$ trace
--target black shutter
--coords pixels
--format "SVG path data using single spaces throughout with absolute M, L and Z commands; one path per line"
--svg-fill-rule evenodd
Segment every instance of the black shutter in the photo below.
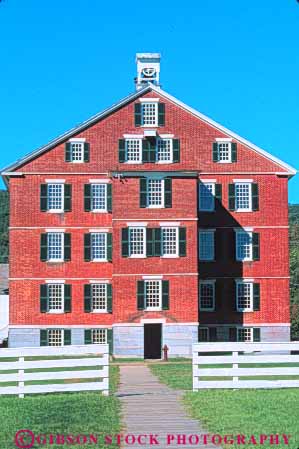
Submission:
M 152 228 L 146 228 L 146 256 L 148 257 L 152 257 L 155 255 L 154 250 L 154 229 Z
M 216 200 L 215 209 L 218 205 L 220 208 L 222 201 L 222 184 L 215 184 L 215 198 Z
M 86 233 L 85 235 L 84 233 L 84 260 L 87 262 L 91 261 L 91 235 L 90 233 Z
M 252 191 L 252 211 L 258 211 L 259 209 L 259 193 L 258 184 L 256 183 L 252 183 L 251 187 Z
M 213 162 L 217 162 L 219 161 L 218 150 L 218 146 L 217 142 L 213 142 Z
M 107 233 L 107 259 L 110 263 L 112 260 L 112 233 Z
M 142 142 L 142 161 L 143 163 L 147 163 L 150 162 L 150 143 L 149 139 L 143 139 Z
M 128 257 L 129 255 L 129 228 L 122 228 L 121 232 L 122 250 L 122 257 Z
M 125 139 L 119 139 L 119 143 L 118 147 L 119 151 L 119 161 L 120 163 L 124 163 L 126 160 L 126 143 Z
M 231 144 L 231 162 L 237 162 L 237 143 L 233 142 Z
M 223 230 L 219 229 L 214 232 L 214 259 L 215 261 L 221 259 L 223 254 L 222 253 L 222 231 Z
M 45 329 L 41 329 L 40 332 L 40 346 L 48 346 L 48 331 Z
M 234 279 L 233 281 L 232 279 L 231 286 L 231 295 L 233 302 L 232 306 L 232 310 L 236 312 L 238 311 L 238 289 L 237 284 Z
M 90 144 L 86 142 L 84 142 L 84 162 L 89 162 L 90 160 Z
M 172 179 L 170 178 L 165 178 L 164 181 L 164 207 L 167 208 L 171 208 L 172 206 Z
M 47 261 L 48 259 L 48 237 L 47 233 L 42 233 L 40 239 L 40 257 L 41 261 Z
M 68 184 L 65 184 L 64 187 L 64 212 L 68 212 L 72 210 L 72 185 Z
M 108 313 L 112 313 L 112 286 L 111 284 L 107 284 L 107 311 Z
M 69 233 L 64 233 L 64 261 L 70 261 L 71 259 L 71 234 Z
M 255 311 L 259 311 L 260 309 L 260 284 L 258 283 L 254 283 L 253 286 L 253 310 Z
M 259 233 L 252 232 L 252 248 L 253 260 L 258 261 L 256 260 L 260 260 L 260 237 Z
M 147 179 L 145 178 L 140 178 L 140 208 L 146 208 L 147 204 Z
M 161 246 L 162 244 L 161 239 L 162 231 L 161 233 L 161 228 L 155 228 L 153 229 L 154 241 L 154 256 L 158 256 L 158 257 L 162 255 L 162 250 Z
M 162 280 L 162 310 L 169 310 L 169 281 L 167 280 Z
M 66 142 L 65 145 L 65 162 L 70 162 L 72 161 L 71 146 L 71 142 Z
M 229 184 L 229 190 L 228 188 L 229 198 L 229 210 L 234 211 L 235 209 L 235 184 Z
M 42 212 L 46 212 L 48 209 L 48 185 L 46 184 L 41 184 L 40 187 L 40 209 Z
M 113 353 L 113 329 L 107 329 L 107 343 L 109 346 L 109 354 L 112 355 Z
M 91 211 L 91 184 L 85 184 L 84 187 L 84 210 L 88 212 Z
M 135 128 L 136 127 L 140 127 L 142 123 L 141 105 L 141 103 L 135 103 L 134 108 Z
M 237 329 L 236 327 L 233 327 L 229 328 L 229 341 L 232 342 L 236 342 L 237 340 Z
M 253 341 L 256 342 L 260 342 L 261 340 L 261 335 L 259 334 L 261 334 L 260 330 L 261 332 L 260 328 L 253 328 Z
M 223 285 L 223 284 L 224 283 L 219 280 L 217 280 L 214 285 L 214 290 L 215 288 L 214 295 L 215 301 L 214 305 L 214 309 L 215 311 L 219 310 L 222 306 Z
M 46 284 L 41 284 L 40 287 L 40 312 L 42 313 L 46 313 L 48 310 L 48 285 Z
M 92 305 L 91 288 L 91 284 L 85 284 L 84 287 L 84 312 L 87 313 L 91 313 L 92 309 Z
M 71 345 L 71 330 L 69 329 L 64 329 L 64 345 Z
M 65 284 L 64 287 L 64 312 L 66 313 L 70 313 L 72 310 L 71 298 L 72 294 L 72 286 L 69 284 Z
M 173 139 L 173 162 L 176 163 L 180 162 L 180 140 L 178 139 Z
M 209 330 L 209 341 L 212 342 L 216 342 L 217 340 L 217 328 L 215 327 L 210 327 Z
M 137 281 L 137 309 L 140 310 L 144 310 L 145 306 L 145 285 L 144 281 Z
M 149 143 L 149 160 L 151 163 L 155 163 L 156 162 L 157 146 L 157 141 L 155 137 L 150 137 L 149 139 L 148 137 Z
M 184 227 L 180 227 L 179 230 L 179 256 L 181 257 L 185 257 L 186 255 L 186 247 L 187 243 L 186 236 L 186 228 Z
M 108 183 L 110 184 L 107 184 L 107 210 L 110 214 L 112 211 L 112 184 Z
M 92 344 L 92 330 L 90 329 L 85 329 L 84 334 L 84 340 L 85 344 Z
M 158 103 L 158 126 L 165 126 L 165 104 L 163 103 Z

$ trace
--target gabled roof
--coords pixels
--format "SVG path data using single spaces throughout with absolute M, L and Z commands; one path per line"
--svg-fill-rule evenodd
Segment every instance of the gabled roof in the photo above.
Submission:
M 153 91 L 179 106 L 198 118 L 250 148 L 252 150 L 279 165 L 291 176 L 296 174 L 296 169 L 287 164 L 254 144 L 238 135 L 201 113 L 185 104 L 160 88 L 150 83 L 148 85 L 124 98 L 110 107 L 99 113 L 75 127 L 54 139 L 44 146 L 41 147 L 28 154 L 14 163 L 1 170 L 2 176 L 8 175 L 8 172 L 12 172 L 21 166 L 26 163 L 68 139 L 101 120 L 113 112 L 149 91 Z

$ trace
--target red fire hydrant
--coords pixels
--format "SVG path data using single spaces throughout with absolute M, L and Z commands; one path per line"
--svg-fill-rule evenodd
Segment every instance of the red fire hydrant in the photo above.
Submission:
M 168 353 L 169 349 L 167 345 L 165 344 L 162 349 L 164 354 L 163 356 L 163 360 L 166 361 L 168 361 Z

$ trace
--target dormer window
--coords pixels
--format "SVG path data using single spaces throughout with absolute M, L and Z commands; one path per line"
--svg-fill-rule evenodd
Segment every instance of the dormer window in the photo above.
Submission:
M 89 162 L 89 143 L 86 142 L 85 139 L 70 139 L 65 145 L 65 161 L 67 162 L 78 163 Z
M 213 143 L 213 162 L 224 163 L 229 163 L 236 162 L 237 160 L 237 144 L 233 142 L 232 142 L 230 138 L 222 138 L 224 139 L 218 138 L 217 137 L 216 142 Z

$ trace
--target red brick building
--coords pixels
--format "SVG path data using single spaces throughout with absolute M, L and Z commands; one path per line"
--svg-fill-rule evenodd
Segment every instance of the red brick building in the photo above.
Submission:
M 138 54 L 136 91 L 116 104 L 6 168 L 2 173 L 10 191 L 10 314 L 9 347 L 109 342 L 115 356 L 160 357 L 162 345 L 168 344 L 172 356 L 190 355 L 192 342 L 200 340 L 288 341 L 289 335 L 288 179 L 296 173 L 293 168 L 169 95 L 159 87 L 160 58 L 158 54 Z

